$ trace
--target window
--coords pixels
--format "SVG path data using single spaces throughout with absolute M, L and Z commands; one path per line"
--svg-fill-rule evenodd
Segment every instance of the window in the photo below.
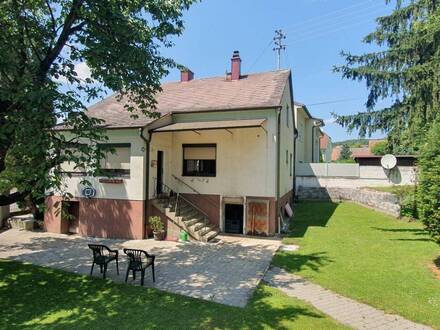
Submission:
M 105 157 L 101 161 L 101 166 L 103 174 L 110 176 L 130 176 L 130 144 L 104 144 L 103 147 L 114 150 L 114 154 L 110 150 L 106 152 Z
M 183 176 L 192 176 L 215 177 L 216 175 L 216 144 L 183 144 Z
M 288 164 L 288 150 L 286 150 L 286 164 Z
M 293 156 L 291 152 L 290 155 L 290 176 L 293 176 L 293 166 L 292 162 Z
M 286 124 L 288 128 L 289 126 L 289 117 L 290 119 L 289 112 L 289 107 L 290 106 L 286 105 Z

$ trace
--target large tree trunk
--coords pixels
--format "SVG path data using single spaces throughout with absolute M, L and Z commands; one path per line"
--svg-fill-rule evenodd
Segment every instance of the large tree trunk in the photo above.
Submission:
M 0 206 L 5 206 L 13 204 L 17 202 L 24 201 L 25 197 L 30 193 L 28 192 L 15 192 L 10 194 L 4 195 L 0 195 Z

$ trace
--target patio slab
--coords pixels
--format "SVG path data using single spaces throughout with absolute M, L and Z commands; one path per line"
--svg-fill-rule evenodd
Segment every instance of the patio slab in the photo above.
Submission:
M 91 252 L 88 247 L 88 243 L 102 243 L 120 251 L 120 274 L 117 276 L 115 263 L 110 263 L 106 277 L 117 282 L 123 282 L 125 278 L 126 264 L 126 258 L 122 251 L 123 248 L 134 248 L 143 249 L 156 256 L 156 283 L 152 282 L 151 271 L 147 270 L 145 278 L 145 286 L 158 288 L 166 291 L 234 306 L 244 307 L 270 264 L 273 256 L 280 245 L 280 241 L 273 239 L 257 239 L 253 238 L 221 236 L 221 242 L 215 244 L 194 242 L 182 243 L 166 241 L 142 240 L 126 240 L 91 238 L 82 237 L 75 235 L 64 235 L 42 232 L 29 232 L 10 229 L 0 234 L 0 258 L 7 258 L 81 274 L 89 274 L 92 261 Z M 140 286 L 140 273 L 134 282 L 130 274 L 128 282 Z M 94 275 L 100 278 L 99 267 L 95 267 Z

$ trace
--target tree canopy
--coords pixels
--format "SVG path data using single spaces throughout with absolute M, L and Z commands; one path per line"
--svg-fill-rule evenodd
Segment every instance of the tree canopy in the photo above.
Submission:
M 440 9 L 438 0 L 386 0 L 387 3 L 395 3 L 395 10 L 388 16 L 377 18 L 377 29 L 362 40 L 368 44 L 375 44 L 381 48 L 377 51 L 360 55 L 354 55 L 348 52 L 342 52 L 346 62 L 344 66 L 335 67 L 335 71 L 342 74 L 343 78 L 366 82 L 369 94 L 366 104 L 366 110 L 353 115 L 341 116 L 336 116 L 338 123 L 350 130 L 358 129 L 361 136 L 369 135 L 376 131 L 382 131 L 388 133 L 388 145 L 392 152 L 401 153 L 417 153 L 432 123 L 439 118 L 440 78 Z M 392 104 L 388 107 L 376 110 L 376 104 L 379 99 L 392 99 Z
M 181 34 L 183 30 L 182 14 L 194 0 L 173 0 L 167 1 L 147 0 L 7 0 L 0 3 L 0 119 L 0 194 L 0 205 L 5 205 L 27 197 L 41 199 L 45 189 L 58 189 L 63 185 L 60 164 L 68 160 L 93 173 L 100 168 L 97 159 L 103 156 L 98 144 L 106 139 L 101 121 L 86 116 L 85 103 L 102 96 L 107 89 L 115 92 L 119 99 L 123 98 L 127 110 L 134 116 L 154 116 L 155 95 L 160 89 L 160 81 L 176 63 L 171 59 L 162 55 L 161 48 L 172 46 L 172 38 Z M 77 74 L 74 66 L 84 62 L 90 69 L 91 76 L 84 79 Z M 71 131 L 67 137 L 52 128 L 62 121 Z M 15 193 L 8 193 L 12 188 L 17 189 Z

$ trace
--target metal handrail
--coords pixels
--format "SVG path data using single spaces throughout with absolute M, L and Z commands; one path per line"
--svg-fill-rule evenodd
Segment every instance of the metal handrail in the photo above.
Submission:
M 168 186 L 162 182 L 161 184 L 163 189 L 161 190 L 165 193 L 169 193 L 173 192 L 173 189 Z M 158 196 L 157 189 L 157 178 L 153 177 L 154 183 L 154 194 L 153 192 L 154 197 L 156 197 Z
M 189 188 L 194 192 L 198 194 L 202 194 L 190 185 L 184 181 L 180 178 L 176 176 L 173 174 L 172 173 L 172 177 L 181 183 L 185 185 Z
M 192 207 L 199 212 L 206 218 L 209 218 L 209 216 L 202 210 L 193 203 L 188 200 L 188 199 L 184 197 L 179 193 L 177 193 L 176 206 L 176 211 L 177 209 L 177 202 L 179 198 L 182 199 Z

